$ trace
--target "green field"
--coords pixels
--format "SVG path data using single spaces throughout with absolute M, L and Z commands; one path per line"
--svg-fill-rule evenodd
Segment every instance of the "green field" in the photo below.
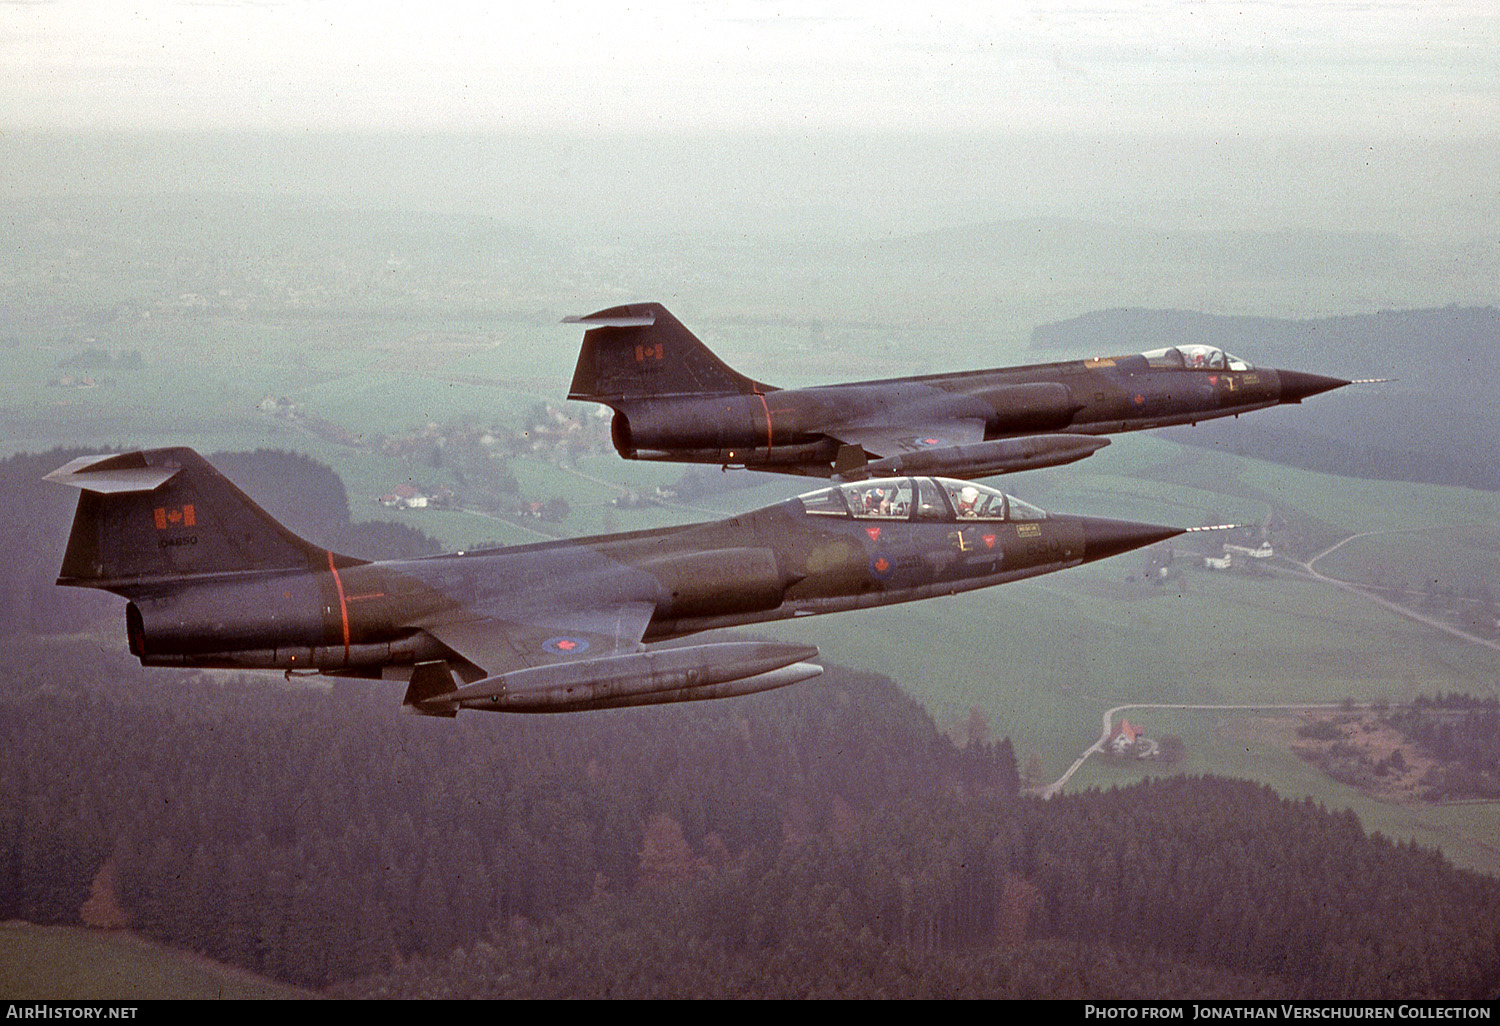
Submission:
M 44 927 L 12 922 L 0 924 L 0 997 L 13 1001 L 186 1000 L 310 999 L 317 994 L 274 982 L 238 969 L 169 949 L 125 932 L 91 930 L 78 927 Z

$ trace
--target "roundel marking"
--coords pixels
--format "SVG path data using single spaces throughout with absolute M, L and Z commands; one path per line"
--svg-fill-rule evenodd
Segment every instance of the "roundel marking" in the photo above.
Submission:
M 575 655 L 586 651 L 590 646 L 589 641 L 585 638 L 570 636 L 558 636 L 546 640 L 542 646 L 548 653 L 563 655 Z

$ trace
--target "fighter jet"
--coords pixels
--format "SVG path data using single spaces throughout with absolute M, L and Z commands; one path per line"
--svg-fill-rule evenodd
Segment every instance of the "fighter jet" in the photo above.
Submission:
M 46 477 L 82 490 L 57 584 L 102 589 L 124 597 L 128 649 L 147 666 L 267 669 L 406 681 L 404 705 L 415 713 L 451 717 L 461 709 L 530 713 L 567 712 L 729 697 L 785 686 L 820 674 L 815 646 L 733 640 L 647 650 L 643 644 L 710 630 L 955 594 L 1061 570 L 1173 537 L 1178 528 L 1090 517 L 1054 515 L 984 485 L 936 477 L 906 476 L 833 486 L 716 522 L 396 561 L 368 562 L 319 548 L 283 527 L 190 448 L 173 447 L 75 459 Z
M 613 409 L 612 434 L 615 447 L 625 458 L 709 464 L 846 480 L 913 473 L 979 477 L 1074 462 L 1110 443 L 1099 435 L 1198 422 L 1294 402 L 1349 384 L 1347 380 L 1293 371 L 1258 368 L 1211 345 L 1184 345 L 1124 356 L 781 390 L 733 371 L 660 304 L 644 302 L 565 319 L 586 329 L 568 398 L 598 402 Z

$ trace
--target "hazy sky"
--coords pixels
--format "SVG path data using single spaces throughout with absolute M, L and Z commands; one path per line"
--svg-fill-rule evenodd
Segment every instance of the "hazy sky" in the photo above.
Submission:
M 55 129 L 665 130 L 716 128 L 759 131 L 842 129 L 1113 132 L 1316 133 L 1472 137 L 1500 132 L 1500 6 L 1489 0 L 1222 2 L 1087 0 L 955 4 L 771 2 L 526 3 L 522 4 L 315 2 L 0 0 L 0 130 Z

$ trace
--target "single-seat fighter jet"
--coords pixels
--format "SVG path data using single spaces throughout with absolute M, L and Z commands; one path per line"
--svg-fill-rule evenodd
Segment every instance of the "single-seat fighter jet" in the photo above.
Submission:
M 979 477 L 1074 462 L 1110 443 L 1099 435 L 1197 422 L 1292 403 L 1351 383 L 1346 380 L 1293 371 L 1256 368 L 1214 346 L 1184 345 L 1133 355 L 782 390 L 738 373 L 723 362 L 659 303 L 625 305 L 566 320 L 587 329 L 568 398 L 603 403 L 615 411 L 611 429 L 615 446 L 625 458 L 709 464 L 846 480 L 905 473 Z
M 418 713 L 452 717 L 460 708 L 512 712 L 564 712 L 726 697 L 768 690 L 819 675 L 814 646 L 735 641 L 645 650 L 643 643 L 719 628 L 949 595 L 1044 574 L 1144 546 L 1182 533 L 1175 527 L 1048 513 L 986 486 L 936 477 L 899 477 L 838 485 L 716 522 L 397 561 L 366 562 L 311 545 L 282 526 L 191 449 L 176 447 L 78 458 L 46 476 L 82 490 L 58 584 L 108 590 L 124 597 L 129 650 L 149 666 L 271 669 L 407 681 L 404 705 Z

